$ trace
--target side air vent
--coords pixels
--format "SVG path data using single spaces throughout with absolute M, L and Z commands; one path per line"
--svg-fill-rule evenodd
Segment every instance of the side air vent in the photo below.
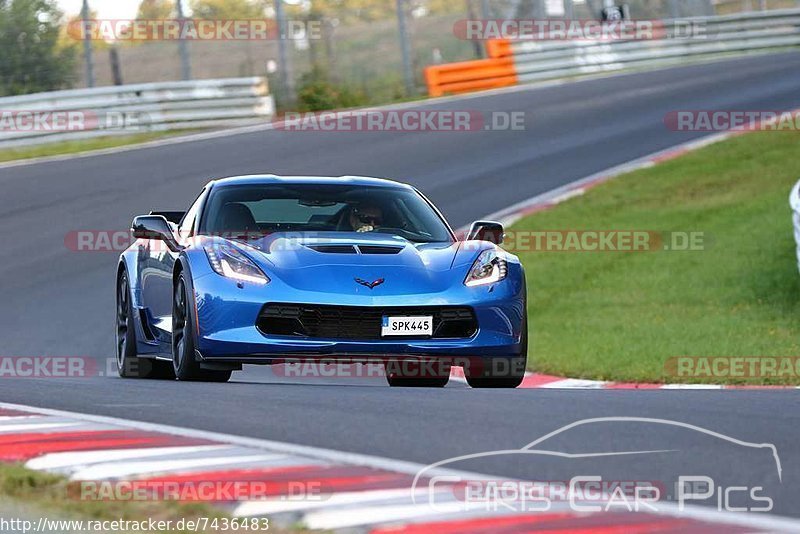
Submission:
M 321 253 L 334 254 L 356 254 L 357 252 L 354 246 L 350 245 L 311 245 L 306 247 Z
M 145 341 L 153 341 L 157 339 L 151 328 L 150 325 L 151 318 L 149 308 L 139 308 L 139 316 L 143 333 L 145 337 Z
M 392 255 L 400 253 L 404 249 L 401 247 L 386 246 L 370 245 L 358 245 L 358 248 L 361 254 Z

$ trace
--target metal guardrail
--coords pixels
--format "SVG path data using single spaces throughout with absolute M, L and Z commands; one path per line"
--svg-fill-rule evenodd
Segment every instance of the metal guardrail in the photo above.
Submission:
M 517 42 L 512 44 L 518 79 L 522 82 L 528 82 L 567 76 L 633 68 L 643 65 L 651 66 L 679 63 L 685 60 L 776 49 L 800 45 L 800 10 L 781 10 L 714 17 L 698 17 L 685 20 L 704 27 L 706 36 L 702 37 L 680 38 L 667 37 L 662 39 L 641 41 L 575 41 L 559 43 Z
M 663 38 L 647 40 L 509 41 L 516 77 L 520 83 L 643 67 L 664 66 L 688 61 L 758 52 L 765 52 L 800 46 L 800 8 L 770 11 L 741 13 L 731 15 L 680 19 L 681 24 L 690 23 L 705 30 L 705 35 L 684 38 L 668 34 Z M 665 21 L 665 28 L 673 28 L 676 21 Z M 429 87 L 429 94 L 440 93 L 440 88 Z
M 241 126 L 263 122 L 273 117 L 275 112 L 274 99 L 269 93 L 266 79 L 258 77 L 152 83 L 49 92 L 0 98 L 0 148 L 111 135 L 122 135 L 166 130 Z M 61 124 L 54 118 L 58 114 Z

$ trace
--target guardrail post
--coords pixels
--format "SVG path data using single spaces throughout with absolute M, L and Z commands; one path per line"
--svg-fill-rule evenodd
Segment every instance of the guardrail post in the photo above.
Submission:
M 178 42 L 179 52 L 181 64 L 181 75 L 183 80 L 192 80 L 191 61 L 187 43 L 185 39 L 181 38 Z M 182 25 L 185 20 L 183 8 L 183 0 L 176 0 L 177 16 Z
M 123 85 L 123 81 L 122 76 L 118 48 L 116 44 L 112 44 L 109 48 L 109 52 L 111 68 L 112 72 L 113 84 L 117 86 Z
M 471 42 L 475 58 L 480 59 L 486 56 L 483 44 L 478 40 L 472 40 Z M 468 20 L 474 20 L 478 18 L 472 0 L 465 0 Z M 433 50 L 434 64 L 440 64 L 442 63 L 440 55 L 436 53 L 440 50 L 437 48 Z M 482 19 L 486 20 L 487 17 L 481 15 Z
M 287 33 L 287 24 L 283 2 L 283 0 L 275 0 L 275 9 L 278 26 L 279 36 L 278 44 L 281 81 L 283 96 L 286 105 L 291 106 L 295 101 L 295 92 L 294 77 L 291 58 L 287 48 L 287 41 L 289 37 Z
M 89 30 L 89 24 L 90 12 L 88 0 L 83 0 L 81 16 L 84 27 L 84 56 L 86 75 L 86 79 L 87 87 L 91 88 L 95 86 L 94 70 L 91 40 L 92 36 Z
M 574 17 L 574 9 L 573 0 L 564 0 L 564 7 L 565 15 L 564 15 L 567 20 L 572 20 Z
M 668 4 L 668 8 L 670 18 L 675 19 L 679 18 L 681 15 L 681 11 L 679 3 L 679 0 L 669 0 Z
M 408 34 L 407 29 L 405 8 L 406 4 L 406 0 L 396 0 L 398 26 L 402 57 L 406 92 L 409 96 L 415 94 L 415 89 Z

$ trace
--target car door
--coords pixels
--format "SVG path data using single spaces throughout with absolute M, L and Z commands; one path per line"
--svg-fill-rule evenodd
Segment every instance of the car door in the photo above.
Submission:
M 145 252 L 139 256 L 139 271 L 141 279 L 142 301 L 145 307 L 140 312 L 147 318 L 154 341 L 159 342 L 161 353 L 168 353 L 171 349 L 172 305 L 173 291 L 172 274 L 180 251 L 170 250 L 162 240 L 149 240 Z M 204 188 L 178 225 L 170 223 L 179 244 L 194 236 L 197 229 L 198 218 L 208 189 Z

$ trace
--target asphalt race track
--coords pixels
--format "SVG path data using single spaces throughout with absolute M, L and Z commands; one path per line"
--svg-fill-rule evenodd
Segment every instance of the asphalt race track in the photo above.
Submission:
M 264 131 L 96 157 L 0 169 L 0 248 L 0 356 L 91 356 L 103 371 L 113 354 L 114 269 L 117 253 L 68 251 L 64 235 L 73 230 L 126 230 L 133 216 L 154 209 L 185 209 L 209 177 L 250 173 L 330 175 L 357 174 L 389 177 L 419 185 L 457 226 L 573 180 L 703 135 L 670 132 L 664 125 L 664 114 L 677 109 L 772 110 L 800 108 L 800 53 L 785 53 L 579 82 L 425 105 L 429 108 L 527 113 L 526 131 L 450 133 L 337 133 Z M 547 442 L 551 448 L 567 452 L 662 451 L 641 456 L 575 460 L 552 457 L 489 457 L 456 467 L 490 474 L 546 480 L 566 480 L 573 475 L 602 475 L 607 479 L 673 481 L 678 475 L 708 475 L 724 486 L 761 485 L 775 500 L 775 513 L 800 517 L 800 404 L 796 391 L 654 391 L 553 390 L 477 391 L 456 383 L 443 390 L 390 389 L 381 378 L 303 379 L 278 378 L 267 368 L 248 368 L 226 385 L 124 380 L 113 377 L 70 379 L 0 379 L 0 401 L 156 422 L 368 454 L 426 464 L 459 455 L 502 449 L 517 449 L 566 424 L 586 418 L 630 416 L 665 419 L 696 425 L 747 442 L 775 444 L 783 470 L 780 480 L 773 455 L 698 432 L 654 423 L 601 423 L 573 429 Z M 547 280 L 528 280 L 534 289 Z

